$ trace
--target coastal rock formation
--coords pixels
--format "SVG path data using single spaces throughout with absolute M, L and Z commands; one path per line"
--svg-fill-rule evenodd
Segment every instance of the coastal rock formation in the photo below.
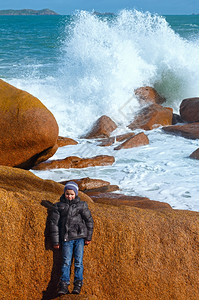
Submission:
M 58 144 L 54 144 L 56 145 L 51 148 L 46 150 L 41 153 L 40 154 L 34 162 L 34 165 L 37 165 L 47 160 L 55 154 L 58 148 Z M 30 169 L 33 163 L 33 161 L 31 158 L 30 160 L 26 162 L 26 163 L 19 166 L 21 168 L 26 169 Z M 28 165 L 28 167 L 24 167 L 26 166 Z M 32 162 L 31 163 L 31 164 L 28 163 Z
M 157 104 L 152 104 L 140 110 L 140 111 L 133 121 L 128 127 L 132 130 L 134 130 L 140 128 L 146 130 L 151 130 L 158 127 L 172 124 L 173 111 L 172 108 L 162 107 L 161 105 Z
M 57 143 L 59 148 L 60 147 L 61 147 L 69 145 L 75 145 L 79 143 L 73 139 L 65 137 L 58 136 Z
M 141 105 L 146 105 L 148 103 L 154 103 L 161 104 L 165 102 L 166 100 L 165 98 L 159 95 L 157 91 L 153 88 L 149 86 L 145 86 L 147 87 L 142 87 L 138 88 L 134 91 Z
M 131 137 L 135 135 L 135 134 L 136 133 L 130 132 L 125 134 L 114 136 L 115 137 L 106 138 L 102 139 L 100 144 L 97 145 L 99 146 L 111 146 L 114 142 L 118 142 L 126 140 Z
M 190 156 L 190 158 L 197 159 L 199 160 L 199 148 L 195 150 Z
M 88 177 L 84 178 L 78 179 L 71 179 L 74 181 L 78 184 L 79 190 L 82 191 L 94 189 L 110 185 L 111 184 L 107 181 L 102 180 L 98 179 L 92 179 Z M 62 182 L 59 183 L 66 185 L 65 184 L 68 182 L 66 181 Z
M 199 279 L 198 275 L 199 263 L 199 213 L 189 211 L 166 209 L 159 210 L 145 209 L 123 205 L 117 206 L 93 203 L 91 198 L 79 191 L 81 199 L 88 202 L 94 219 L 94 231 L 92 243 L 85 248 L 84 261 L 84 283 L 81 294 L 77 299 L 96 299 L 123 300 L 125 294 L 125 299 L 153 300 L 168 299 L 186 299 L 199 300 Z M 28 171 L 7 167 L 0 166 L 0 222 L 1 232 L 0 249 L 1 253 L 0 260 L 0 294 L 3 299 L 60 299 L 55 295 L 60 274 L 61 252 L 52 250 L 49 235 L 47 213 L 52 204 L 58 200 L 63 190 L 63 185 L 49 180 L 40 179 Z M 67 295 L 66 299 L 76 299 L 74 295 Z M 72 289 L 72 284 L 68 289 Z
M 45 170 L 61 168 L 67 168 L 65 169 L 74 168 L 84 168 L 97 166 L 101 166 L 112 165 L 115 161 L 114 157 L 112 156 L 104 155 L 100 155 L 90 158 L 82 158 L 75 156 L 66 157 L 65 159 L 53 160 L 41 163 L 34 167 L 32 168 L 35 170 Z
M 103 115 L 95 122 L 91 130 L 85 135 L 81 138 L 91 139 L 100 138 L 109 137 L 112 131 L 113 132 L 117 127 L 117 126 L 113 120 L 107 116 Z
M 84 178 L 78 179 L 71 179 L 78 184 L 80 192 L 81 191 L 82 191 L 87 194 L 93 193 L 97 193 L 102 192 L 102 193 L 107 192 L 114 191 L 119 189 L 119 187 L 114 185 L 110 185 L 110 182 L 98 179 L 92 179 L 88 177 Z M 66 181 L 62 181 L 61 184 L 65 185 L 68 182 Z
M 37 163 L 50 157 L 55 153 L 57 149 L 58 125 L 53 115 L 40 101 L 40 100 L 26 92 L 16 88 L 0 79 L 0 165 L 14 166 L 20 168 L 29 169 Z
M 150 199 L 146 197 L 132 196 L 127 196 L 122 194 L 114 193 L 99 193 L 97 194 L 89 194 L 89 195 L 94 202 L 97 203 L 107 204 L 116 206 L 125 205 L 142 208 L 143 209 L 152 209 L 156 210 L 161 209 L 172 209 L 170 205 L 168 203 L 150 200 Z
M 195 98 L 188 98 L 183 100 L 180 105 L 180 114 L 182 119 L 187 122 L 191 123 L 195 122 L 199 122 L 199 97 Z
M 115 150 L 126 149 L 130 148 L 137 147 L 145 145 L 148 145 L 149 144 L 149 140 L 147 136 L 147 135 L 142 132 L 140 133 L 135 135 L 131 137 L 124 142 L 118 146 L 113 149 Z
M 186 138 L 191 139 L 199 139 L 199 122 L 197 123 L 193 123 L 181 125 L 167 126 L 162 128 L 162 129 L 164 132 L 174 134 L 179 135 Z
M 179 123 L 185 123 L 180 116 L 180 115 L 173 113 L 172 124 L 173 125 L 175 125 Z

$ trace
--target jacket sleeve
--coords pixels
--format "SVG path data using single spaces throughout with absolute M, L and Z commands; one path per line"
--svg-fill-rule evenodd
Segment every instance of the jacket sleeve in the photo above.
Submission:
M 59 244 L 59 226 L 60 214 L 57 206 L 55 203 L 51 209 L 49 214 L 50 214 L 49 220 L 49 224 L 50 234 L 53 245 Z
M 93 232 L 94 222 L 90 211 L 88 207 L 88 205 L 85 201 L 84 204 L 84 206 L 82 212 L 82 217 L 85 222 L 87 229 L 87 240 L 90 241 L 91 241 Z

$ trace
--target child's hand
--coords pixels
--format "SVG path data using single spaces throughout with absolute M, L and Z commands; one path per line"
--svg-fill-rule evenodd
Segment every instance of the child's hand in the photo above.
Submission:
M 88 245 L 92 242 L 90 241 L 85 240 L 85 245 Z
M 54 250 L 55 249 L 59 249 L 60 247 L 60 245 L 58 243 L 57 245 L 53 245 Z

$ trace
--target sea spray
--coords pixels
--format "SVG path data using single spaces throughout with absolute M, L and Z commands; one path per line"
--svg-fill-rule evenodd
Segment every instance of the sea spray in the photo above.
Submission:
M 153 200 L 169 202 L 173 208 L 195 210 L 199 211 L 199 183 L 198 161 L 189 158 L 190 154 L 199 147 L 198 140 L 190 140 L 180 137 L 165 134 L 160 128 L 145 132 L 150 140 L 149 145 L 136 148 L 114 151 L 115 144 L 109 147 L 99 147 L 96 142 L 79 139 L 101 114 L 107 114 L 120 124 L 121 133 L 125 132 L 125 126 L 139 108 L 134 92 L 135 88 L 146 85 L 154 86 L 160 94 L 167 98 L 166 104 L 178 111 L 179 104 L 184 97 L 199 96 L 198 86 L 198 63 L 199 27 L 193 27 L 199 20 L 199 16 L 167 16 L 166 18 L 136 11 L 123 11 L 117 16 L 98 16 L 85 12 L 80 12 L 73 16 L 42 17 L 32 18 L 28 16 L 10 19 L 4 23 L 5 31 L 0 28 L 1 42 L 0 48 L 2 52 L 0 73 L 3 79 L 39 98 L 52 112 L 56 118 L 60 129 L 60 135 L 74 138 L 78 140 L 78 145 L 59 148 L 52 159 L 61 159 L 71 155 L 83 157 L 90 157 L 102 154 L 115 156 L 115 163 L 111 166 L 80 169 L 54 169 L 47 171 L 34 171 L 39 177 L 58 181 L 86 177 L 103 179 L 119 185 L 121 194 L 145 196 Z M 16 53 L 13 45 L 13 40 L 18 48 Z M 34 33 L 30 32 L 34 24 Z M 19 37 L 21 42 L 16 42 Z
M 112 19 L 100 18 L 87 12 L 78 12 L 73 23 L 68 31 L 68 24 L 66 25 L 67 37 L 62 47 L 62 68 L 61 68 L 63 87 L 67 86 L 67 94 L 68 98 L 76 107 L 75 111 L 78 111 L 78 107 L 86 105 L 83 129 L 85 129 L 90 126 L 90 122 L 103 114 L 107 114 L 120 124 L 126 124 L 131 119 L 139 107 L 136 99 L 134 95 L 134 89 L 144 85 L 150 85 L 155 87 L 159 93 L 166 97 L 167 101 L 166 105 L 170 105 L 177 111 L 180 102 L 183 98 L 196 95 L 198 91 L 198 80 L 196 74 L 198 67 L 190 53 L 199 58 L 199 53 L 196 46 L 184 39 L 174 32 L 164 18 L 159 16 L 148 13 L 143 13 L 136 11 L 123 11 Z M 127 106 L 128 114 L 123 112 L 125 104 Z
M 192 40 L 183 38 L 173 30 L 164 17 L 153 15 L 148 12 L 144 13 L 135 10 L 133 11 L 123 10 L 117 15 L 108 17 L 98 16 L 82 10 L 72 17 L 66 17 L 59 22 L 63 25 L 59 26 L 60 36 L 57 42 L 57 49 L 52 48 L 57 57 L 53 62 L 53 66 L 44 64 L 48 61 L 45 57 L 43 68 L 38 67 L 43 64 L 38 62 L 28 67 L 20 65 L 20 69 L 24 68 L 25 75 L 21 78 L 13 78 L 9 81 L 18 87 L 28 91 L 42 100 L 47 107 L 53 112 L 59 124 L 60 134 L 78 137 L 85 133 L 96 119 L 104 114 L 113 118 L 115 122 L 124 127 L 132 120 L 139 107 L 138 102 L 134 94 L 134 89 L 148 85 L 155 87 L 159 93 L 168 100 L 164 105 L 173 107 L 175 112 L 178 112 L 179 104 L 186 97 L 199 96 L 199 79 L 198 75 L 199 61 L 198 41 L 196 37 Z M 52 66 L 52 72 L 49 76 L 49 70 Z

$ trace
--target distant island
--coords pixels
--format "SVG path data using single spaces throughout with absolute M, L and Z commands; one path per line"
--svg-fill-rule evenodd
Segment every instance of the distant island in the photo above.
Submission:
M 17 10 L 10 9 L 6 10 L 0 10 L 0 15 L 58 15 L 57 13 L 49 9 L 35 10 L 31 9 L 27 9 Z
M 94 11 L 93 14 L 99 16 L 107 16 L 114 15 L 114 13 L 108 12 L 101 13 L 101 12 Z

